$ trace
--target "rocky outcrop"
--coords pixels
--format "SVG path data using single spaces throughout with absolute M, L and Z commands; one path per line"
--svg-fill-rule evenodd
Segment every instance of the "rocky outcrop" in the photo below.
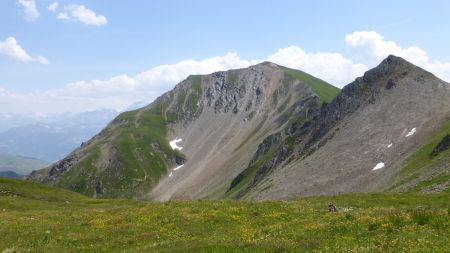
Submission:
M 450 136 L 448 133 L 433 150 L 431 154 L 432 157 L 436 156 L 445 151 L 449 149 L 450 149 Z

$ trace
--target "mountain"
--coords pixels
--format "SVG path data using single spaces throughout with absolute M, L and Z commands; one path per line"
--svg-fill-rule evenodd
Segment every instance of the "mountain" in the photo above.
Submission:
M 9 177 L 20 177 L 28 174 L 35 170 L 43 168 L 49 165 L 51 163 L 28 157 L 17 156 L 6 154 L 0 153 L 0 176 Z
M 30 114 L 8 113 L 0 113 L 0 132 L 3 132 L 16 127 L 32 124 L 38 123 L 39 121 L 43 120 L 43 115 L 35 114 Z
M 75 113 L 69 113 L 52 116 L 44 117 L 31 124 L 26 124 L 14 127 L 0 133 L 0 152 L 14 155 L 32 157 L 42 160 L 51 161 L 55 161 L 61 159 L 82 143 L 90 138 L 107 125 L 118 113 L 113 110 L 98 110 L 98 111 Z
M 330 101 L 339 93 L 338 89 L 303 72 L 282 67 L 269 62 L 265 62 L 248 68 L 215 73 L 202 76 L 191 76 L 148 106 L 141 109 L 121 114 L 96 136 L 67 157 L 48 169 L 34 173 L 31 179 L 71 189 L 91 196 L 104 197 L 144 197 L 166 199 L 179 194 L 190 194 L 185 197 L 201 197 L 209 195 L 213 192 L 224 193 L 230 181 L 246 167 L 258 145 L 267 136 L 288 124 L 293 125 L 298 123 L 291 121 L 291 115 L 301 115 L 307 119 L 317 111 L 323 102 Z M 170 142 L 178 138 L 183 139 L 178 144 L 183 150 L 172 149 Z M 194 184 L 203 186 L 197 189 L 191 188 Z
M 11 171 L 0 171 L 0 177 L 9 178 L 20 178 L 24 176 L 16 173 L 17 172 Z
M 450 134 L 450 85 L 424 70 L 398 57 L 390 56 L 379 65 L 345 87 L 331 103 L 323 106 L 320 113 L 311 125 L 303 132 L 297 134 L 294 141 L 296 149 L 290 161 L 282 166 L 271 166 L 270 161 L 260 168 L 267 167 L 273 172 L 260 183 L 250 190 L 246 197 L 257 199 L 287 199 L 297 196 L 331 194 L 350 192 L 413 190 L 421 191 L 446 190 L 450 185 L 450 150 L 443 151 L 432 157 L 432 151 L 443 139 L 446 134 Z M 279 154 L 270 159 L 279 159 Z
M 450 155 L 444 136 L 450 133 L 450 86 L 429 73 L 398 57 L 391 56 L 340 91 L 333 86 L 306 73 L 266 62 L 247 68 L 198 76 L 191 76 L 144 108 L 121 114 L 96 136 L 65 158 L 49 168 L 31 173 L 30 179 L 69 189 L 99 198 L 124 197 L 162 200 L 175 199 L 212 198 L 288 199 L 304 195 L 318 195 L 348 192 L 385 191 L 443 191 L 449 187 L 449 163 Z

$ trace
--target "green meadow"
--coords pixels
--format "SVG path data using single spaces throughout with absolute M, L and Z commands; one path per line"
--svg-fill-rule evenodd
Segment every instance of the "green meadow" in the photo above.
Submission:
M 450 195 L 446 193 L 425 195 L 417 194 L 353 194 L 323 197 L 314 197 L 285 201 L 250 202 L 228 200 L 224 201 L 199 200 L 195 201 L 173 201 L 161 203 L 126 200 L 96 200 L 68 191 L 17 180 L 0 179 L 0 252 L 271 252 L 447 252 L 450 241 L 449 203 Z M 335 203 L 339 211 L 331 214 L 327 208 L 329 202 Z

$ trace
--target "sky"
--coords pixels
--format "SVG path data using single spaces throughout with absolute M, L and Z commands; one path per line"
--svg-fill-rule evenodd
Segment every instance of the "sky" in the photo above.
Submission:
M 1 0 L 0 5 L 0 113 L 34 113 L 49 114 L 110 109 L 122 110 L 134 103 L 143 101 L 150 102 L 164 92 L 171 89 L 190 74 L 205 74 L 228 69 L 245 67 L 266 60 L 305 71 L 338 87 L 342 87 L 376 65 L 389 54 L 398 55 L 432 72 L 443 80 L 450 81 L 450 1 L 350 1 L 272 1 L 258 0 L 236 1 L 179 1 L 167 0 L 163 1 L 59 0 Z

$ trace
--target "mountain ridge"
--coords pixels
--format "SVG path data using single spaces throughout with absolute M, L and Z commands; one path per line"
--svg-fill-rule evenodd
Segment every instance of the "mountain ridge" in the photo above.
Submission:
M 364 172 L 365 179 L 361 178 L 362 168 L 370 169 L 363 163 L 374 159 L 381 160 L 394 158 L 388 153 L 398 149 L 395 145 L 392 150 L 393 138 L 397 139 L 403 150 L 396 158 L 390 170 L 381 170 L 381 174 L 387 178 L 396 174 L 407 154 L 411 154 L 413 149 L 418 148 L 420 143 L 430 136 L 439 126 L 445 123 L 450 114 L 449 107 L 449 99 L 450 89 L 449 85 L 428 72 L 398 57 L 390 56 L 378 66 L 345 87 L 333 102 L 323 107 L 321 116 L 325 120 L 318 120 L 314 127 L 312 138 L 305 146 L 313 152 L 306 152 L 306 158 L 290 166 L 299 168 L 287 173 L 294 176 L 290 180 L 283 174 L 284 182 L 292 180 L 291 187 L 285 186 L 274 196 L 264 196 L 261 198 L 285 198 L 292 194 L 308 195 L 327 194 L 333 194 L 350 191 L 372 191 L 381 190 L 385 180 L 376 179 L 372 172 Z M 409 131 L 417 128 L 401 129 L 406 122 L 410 125 L 422 125 L 423 129 L 414 136 L 405 137 Z M 341 134 L 347 138 L 353 138 L 357 132 L 363 132 L 366 128 L 374 129 L 354 138 L 354 143 L 345 139 L 337 140 L 336 135 Z M 299 175 L 309 178 L 312 173 L 314 180 L 323 182 L 314 184 L 304 182 L 305 179 L 299 179 Z M 387 131 L 391 132 L 395 127 L 397 132 L 387 134 L 378 130 L 375 124 L 385 125 Z M 330 138 L 335 146 L 331 149 L 323 148 Z M 421 141 L 405 143 L 408 138 L 416 139 L 419 133 Z M 294 194 L 289 189 L 295 189 L 298 184 L 303 182 L 306 187 L 297 187 Z M 316 151 L 322 151 L 321 155 L 312 155 L 312 159 L 307 157 Z M 349 128 L 349 124 L 355 125 L 353 131 L 342 132 Z M 367 148 L 362 155 L 356 155 L 361 148 Z M 339 155 L 344 150 L 348 153 L 347 157 Z M 280 188 L 280 183 L 273 183 L 274 188 Z M 328 159 L 326 153 L 332 154 L 333 159 Z M 378 163 L 383 161 L 373 161 L 372 168 Z M 366 145 L 360 141 L 375 142 Z M 359 147 L 346 146 L 347 142 Z M 270 180 L 283 180 L 275 176 Z M 317 170 L 326 165 L 327 170 Z M 376 132 L 376 137 L 366 138 L 365 135 L 374 136 Z M 386 141 L 384 148 L 382 143 L 375 143 L 381 141 Z M 260 188 L 267 187 L 267 183 L 262 184 Z M 346 161 L 352 157 L 357 161 Z M 299 194 L 299 188 L 305 189 Z M 307 166 L 313 171 L 308 172 Z M 331 163 L 324 163 L 327 159 Z M 379 119 L 384 119 L 388 124 Z M 353 162 L 358 165 L 352 166 Z M 355 97 L 356 101 L 350 98 Z M 355 181 L 352 186 L 351 181 Z M 338 162 L 342 160 L 347 162 Z
M 329 84 L 306 73 L 267 62 L 241 69 L 217 72 L 207 75 L 191 75 L 146 107 L 119 115 L 109 126 L 69 156 L 48 169 L 33 173 L 30 179 L 74 190 L 95 197 L 120 197 L 147 198 L 159 200 L 202 198 L 234 198 L 275 199 L 303 195 L 332 194 L 339 192 L 380 190 L 384 184 L 398 172 L 402 162 L 417 149 L 420 143 L 437 128 L 450 113 L 446 106 L 450 104 L 448 84 L 399 57 L 389 56 L 376 67 L 355 80 L 340 91 Z M 394 138 L 398 139 L 399 145 L 391 149 L 400 159 L 385 164 L 393 170 L 382 169 L 381 178 L 375 180 L 373 174 L 361 171 L 364 163 L 377 157 L 384 157 L 390 161 L 393 157 L 371 142 Z M 348 148 L 343 151 L 354 150 L 349 158 L 359 153 L 355 146 L 362 140 L 367 141 L 360 146 L 369 153 L 359 155 L 349 162 L 346 171 L 335 167 L 345 167 L 344 163 L 334 160 L 340 158 L 340 145 Z M 417 134 L 409 139 L 417 141 L 406 142 L 397 135 L 405 130 L 404 125 L 419 125 Z M 176 141 L 181 150 L 171 149 L 170 140 Z M 311 178 L 311 182 L 300 184 L 299 177 Z M 370 138 L 358 133 L 370 128 L 374 133 L 366 132 Z M 376 129 L 375 124 L 380 124 L 385 130 L 384 134 Z

